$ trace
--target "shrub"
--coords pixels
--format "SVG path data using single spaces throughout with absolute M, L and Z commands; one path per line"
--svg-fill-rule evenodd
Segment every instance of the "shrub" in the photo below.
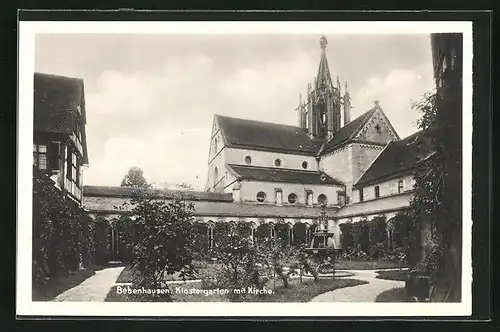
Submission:
M 355 247 L 357 251 L 359 251 L 368 252 L 370 244 L 369 239 L 369 221 L 365 220 L 361 220 L 361 221 L 351 224 L 353 225 L 353 238 Z
M 66 272 L 73 271 L 86 266 L 93 262 L 95 253 L 95 247 L 100 244 L 95 235 L 93 221 L 81 207 L 74 201 L 66 196 L 62 191 L 55 187 L 54 182 L 37 168 L 33 167 L 33 226 L 32 268 L 33 286 L 36 290 L 49 278 L 57 277 Z
M 371 257 L 379 257 L 383 256 L 386 252 L 387 248 L 387 242 L 386 219 L 383 217 L 375 217 L 370 221 L 369 236 L 369 253 Z
M 137 242 L 132 251 L 132 267 L 137 271 L 133 283 L 138 286 L 143 286 L 149 288 L 165 287 L 165 276 L 179 272 L 183 275 L 189 275 L 193 273 L 193 229 L 193 205 L 176 198 L 168 202 L 150 197 L 145 193 L 140 191 L 135 193 L 131 203 L 133 207 L 131 214 L 136 217 L 136 230 Z
M 246 225 L 239 223 L 234 231 L 230 231 L 230 226 L 227 222 L 220 221 L 215 224 L 216 238 L 214 245 L 209 251 L 210 256 L 216 259 L 221 265 L 221 269 L 216 272 L 214 276 L 208 276 L 203 283 L 205 287 L 212 285 L 222 285 L 226 288 L 231 289 L 245 288 L 251 286 L 259 287 L 263 286 L 264 281 L 258 268 L 257 264 L 263 261 L 262 256 L 257 245 L 253 245 L 249 237 L 249 230 Z M 230 300 L 237 301 L 242 299 L 245 295 L 229 292 Z
M 353 248 L 354 244 L 353 231 L 353 224 L 351 223 L 343 223 L 339 225 L 339 226 L 341 234 L 340 235 L 340 244 L 342 249 L 348 251 Z

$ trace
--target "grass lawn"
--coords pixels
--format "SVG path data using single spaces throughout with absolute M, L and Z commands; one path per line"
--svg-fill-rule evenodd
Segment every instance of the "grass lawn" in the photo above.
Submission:
M 68 272 L 60 276 L 53 278 L 48 279 L 44 285 L 32 288 L 32 301 L 51 301 L 57 296 L 65 291 L 74 287 L 78 285 L 91 276 L 95 275 L 95 271 L 105 268 L 101 266 L 90 266 L 81 270 L 73 271 Z
M 385 291 L 376 296 L 375 302 L 407 302 L 406 297 L 406 291 L 404 287 L 399 287 L 401 288 L 395 288 Z
M 314 297 L 325 292 L 346 287 L 351 287 L 368 283 L 365 281 L 354 279 L 322 279 L 317 283 L 309 279 L 304 279 L 302 283 L 297 279 L 291 279 L 289 288 L 284 288 L 282 282 L 276 279 L 276 286 L 275 290 L 271 280 L 264 288 L 272 292 L 272 294 L 246 294 L 246 297 L 240 302 L 308 302 Z M 172 285 L 170 287 L 170 294 L 173 302 L 230 302 L 228 296 L 221 293 L 203 294 L 211 290 L 203 290 L 199 282 Z M 148 302 L 152 300 L 151 295 L 118 294 L 118 286 L 114 286 L 109 292 L 105 300 L 107 302 Z M 155 301 L 169 301 L 168 294 Z M 194 292 L 190 294 L 185 294 L 184 291 Z
M 354 260 L 343 260 L 337 259 L 335 262 L 335 269 L 342 270 L 376 270 L 380 269 L 399 268 L 398 262 L 389 261 L 385 260 L 358 261 Z M 405 267 L 404 265 L 400 267 Z
M 388 271 L 376 271 L 377 275 L 376 278 L 379 279 L 391 280 L 406 281 L 408 277 L 409 271 L 405 270 L 400 271 L 398 270 L 392 270 Z

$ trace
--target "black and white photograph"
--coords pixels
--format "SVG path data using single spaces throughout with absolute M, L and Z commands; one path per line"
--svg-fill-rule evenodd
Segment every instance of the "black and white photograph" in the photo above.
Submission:
M 28 203 L 18 212 L 18 261 L 17 290 L 18 312 L 32 315 L 181 316 L 294 316 L 398 316 L 471 315 L 471 266 L 472 23 L 466 22 L 34 22 L 20 22 L 19 75 L 19 198 Z

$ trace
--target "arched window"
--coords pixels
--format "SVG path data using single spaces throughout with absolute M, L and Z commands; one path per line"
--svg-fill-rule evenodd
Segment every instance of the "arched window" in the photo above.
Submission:
M 270 234 L 271 238 L 275 238 L 276 234 L 274 225 L 271 225 L 270 228 Z
M 291 204 L 294 204 L 297 200 L 297 195 L 294 193 L 290 193 L 292 194 L 289 194 L 288 198 L 288 202 Z
M 265 193 L 261 191 L 261 192 L 258 193 L 256 199 L 257 197 L 257 201 L 260 202 L 264 202 L 266 198 L 266 194 Z
M 214 244 L 213 228 L 213 224 L 212 223 L 208 223 L 210 224 L 207 224 L 207 234 L 208 244 L 209 248 L 212 248 Z

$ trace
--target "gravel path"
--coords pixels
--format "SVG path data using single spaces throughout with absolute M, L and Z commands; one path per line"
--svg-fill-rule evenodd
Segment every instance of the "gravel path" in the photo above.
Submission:
M 311 302 L 374 302 L 377 295 L 387 290 L 394 288 L 404 287 L 405 283 L 404 281 L 400 281 L 376 279 L 376 270 L 348 270 L 355 274 L 352 278 L 370 282 L 367 284 L 351 287 L 342 288 L 324 293 L 317 296 L 312 299 Z
M 97 302 L 103 302 L 107 295 L 110 289 L 114 286 L 118 276 L 125 267 L 113 267 L 111 268 L 106 268 L 102 270 L 96 271 L 96 274 L 87 279 L 80 284 L 58 295 L 53 301 Z

